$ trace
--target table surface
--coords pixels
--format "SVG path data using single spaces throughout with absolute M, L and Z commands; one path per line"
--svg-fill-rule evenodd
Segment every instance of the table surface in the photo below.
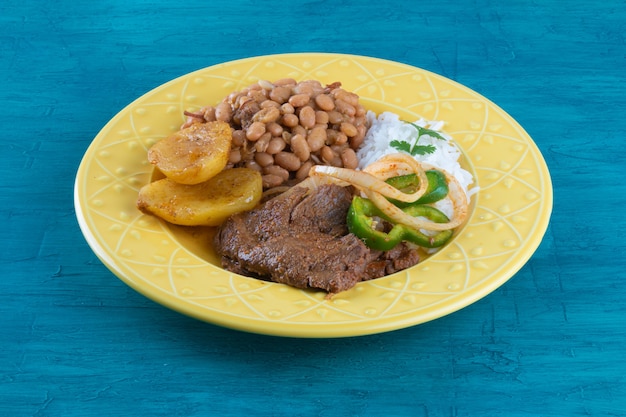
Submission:
M 0 414 L 8 416 L 106 416 L 293 415 L 531 416 L 626 415 L 626 279 L 624 206 L 626 190 L 622 177 L 626 162 L 622 146 L 626 132 L 626 2 L 542 1 L 340 2 L 217 1 L 176 3 L 158 0 L 60 1 L 4 0 L 0 8 L 0 86 L 2 139 L 0 211 L 3 219 L 0 292 Z M 129 102 L 170 79 L 213 64 L 251 56 L 309 51 L 357 54 L 393 60 L 426 69 L 459 82 L 495 102 L 519 122 L 535 141 L 550 169 L 555 192 L 551 223 L 536 253 L 518 273 L 493 293 L 461 310 L 425 324 L 376 335 L 331 339 L 283 338 L 251 334 L 212 325 L 174 312 L 140 295 L 116 278 L 94 255 L 78 227 L 73 202 L 73 182 L 81 157 L 98 131 Z

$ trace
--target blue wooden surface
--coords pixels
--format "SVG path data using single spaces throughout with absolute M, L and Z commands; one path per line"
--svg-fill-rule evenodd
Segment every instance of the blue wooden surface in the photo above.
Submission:
M 312 2 L 107 0 L 82 2 L 66 1 L 3 0 L 0 6 L 1 193 L 2 245 L 0 256 L 0 416 L 196 416 L 207 415 L 348 416 L 401 415 L 426 416 L 626 416 L 626 301 L 624 142 L 626 135 L 626 3 L 622 1 L 460 1 Z M 248 334 L 217 327 L 177 314 L 137 294 L 112 275 L 90 251 L 76 224 L 72 195 L 74 176 L 83 153 L 100 128 L 127 103 L 165 81 L 199 68 L 248 56 L 301 51 L 337 52 L 375 56 L 421 67 L 461 82 L 497 103 L 523 125 L 543 152 L 552 174 L 555 201 L 551 224 L 537 252 L 515 277 L 489 296 L 452 315 L 416 327 L 367 337 L 324 340 L 285 339 Z

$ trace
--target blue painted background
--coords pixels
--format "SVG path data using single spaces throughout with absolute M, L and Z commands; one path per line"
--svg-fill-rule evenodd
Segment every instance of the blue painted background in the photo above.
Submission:
M 0 6 L 0 143 L 0 214 L 2 221 L 0 266 L 0 416 L 194 416 L 219 415 L 298 416 L 626 416 L 626 299 L 624 147 L 626 135 L 626 1 L 547 1 L 316 1 L 301 2 L 257 1 L 67 1 L 3 0 Z M 552 173 L 555 203 L 550 228 L 535 255 L 519 273 L 494 293 L 457 313 L 416 327 L 368 337 L 328 340 L 279 339 L 223 329 L 179 315 L 138 295 L 113 276 L 94 256 L 77 228 L 72 197 L 74 175 L 84 151 L 102 126 L 131 100 L 175 77 L 216 63 L 256 55 L 307 51 L 336 52 L 375 56 L 417 66 L 461 82 L 495 102 L 520 122 L 539 146 Z

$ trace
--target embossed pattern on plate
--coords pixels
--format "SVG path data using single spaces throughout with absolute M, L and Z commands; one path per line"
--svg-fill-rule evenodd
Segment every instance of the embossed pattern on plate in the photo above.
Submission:
M 552 189 L 548 169 L 536 145 L 523 129 L 499 107 L 477 93 L 453 81 L 427 71 L 396 62 L 351 55 L 304 53 L 256 57 L 221 64 L 188 74 L 156 88 L 130 104 L 112 119 L 95 138 L 83 158 L 75 181 L 75 205 L 80 226 L 90 246 L 107 267 L 131 287 L 157 302 L 188 315 L 223 326 L 259 333 L 300 337 L 342 337 L 383 332 L 425 322 L 455 311 L 483 297 L 504 283 L 520 269 L 539 245 L 547 227 L 552 207 Z M 408 119 L 423 118 L 446 121 L 445 129 L 461 147 L 466 157 L 465 164 L 475 175 L 480 191 L 474 198 L 474 208 L 468 223 L 448 246 L 424 262 L 408 270 L 383 278 L 358 284 L 355 288 L 327 300 L 325 294 L 305 291 L 240 276 L 221 270 L 205 239 L 182 239 L 171 227 L 152 217 L 143 215 L 134 207 L 138 189 L 150 180 L 153 170 L 146 158 L 147 149 L 155 142 L 177 130 L 183 122 L 182 112 L 218 102 L 224 97 L 261 79 L 272 80 L 291 76 L 299 80 L 315 78 L 326 84 L 340 80 L 344 87 L 359 94 L 365 107 L 376 112 L 393 111 Z

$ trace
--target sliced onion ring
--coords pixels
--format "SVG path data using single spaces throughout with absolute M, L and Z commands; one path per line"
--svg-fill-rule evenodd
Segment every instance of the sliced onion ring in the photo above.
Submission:
M 418 229 L 437 231 L 449 230 L 459 226 L 466 220 L 469 206 L 467 196 L 463 188 L 455 177 L 444 170 L 438 169 L 445 175 L 449 190 L 448 197 L 452 202 L 454 210 L 454 215 L 451 221 L 446 223 L 437 223 L 418 217 L 413 217 L 405 213 L 386 198 L 410 203 L 416 201 L 425 193 L 428 183 L 425 170 L 435 168 L 428 164 L 422 164 L 410 156 L 403 154 L 391 154 L 382 157 L 361 171 L 329 166 L 317 165 L 311 168 L 308 181 L 316 185 L 323 183 L 334 182 L 343 185 L 351 184 L 363 192 L 380 210 L 397 223 Z M 418 175 L 420 187 L 415 193 L 407 194 L 386 183 L 384 179 L 413 172 Z
M 377 176 L 367 171 L 358 171 L 350 169 L 321 165 L 317 165 L 312 167 L 309 174 L 310 177 L 327 176 L 352 185 L 364 192 L 375 192 L 387 197 L 400 201 L 409 203 L 417 201 L 426 191 L 428 183 L 424 170 L 419 165 L 416 160 L 416 163 L 411 166 L 420 179 L 420 188 L 414 193 L 405 193 L 388 184 Z
M 383 180 L 387 180 L 389 178 L 413 173 L 417 175 L 419 182 L 419 187 L 413 195 L 423 196 L 428 188 L 428 179 L 426 175 L 426 170 L 432 168 L 432 166 L 424 164 L 405 154 L 397 153 L 385 155 L 376 161 L 365 167 L 363 171 L 370 173 Z
M 464 223 L 468 215 L 468 208 L 469 206 L 466 194 L 462 187 L 456 178 L 443 170 L 440 170 L 445 176 L 448 183 L 449 191 L 448 196 L 452 202 L 454 209 L 454 215 L 452 221 L 445 223 L 437 223 L 417 217 L 413 217 L 405 213 L 399 208 L 387 200 L 384 196 L 379 193 L 368 190 L 364 191 L 368 198 L 384 213 L 391 219 L 398 223 L 404 224 L 414 228 L 435 231 L 449 230 L 457 227 Z

